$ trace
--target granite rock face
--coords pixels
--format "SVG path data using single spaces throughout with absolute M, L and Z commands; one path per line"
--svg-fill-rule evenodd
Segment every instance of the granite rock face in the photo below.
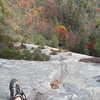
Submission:
M 9 88 L 9 84 L 11 79 L 15 78 L 19 80 L 22 87 L 21 87 L 25 93 L 28 99 L 29 100 L 100 100 L 100 63 L 92 63 L 86 62 L 88 63 L 82 62 L 81 62 L 78 60 L 85 58 L 92 58 L 92 57 L 80 54 L 73 53 L 69 52 L 62 52 L 55 55 L 50 55 L 51 57 L 50 61 L 40 62 L 41 61 L 36 61 L 12 60 L 0 59 L 0 100 L 9 100 L 10 95 Z M 51 51 L 50 52 L 50 48 L 45 48 L 47 49 L 42 49 L 42 52 L 46 53 L 48 56 Z M 26 45 L 30 48 L 33 47 L 30 45 Z M 34 46 L 34 48 L 36 47 L 38 46 Z M 52 83 L 52 87 L 51 85 Z

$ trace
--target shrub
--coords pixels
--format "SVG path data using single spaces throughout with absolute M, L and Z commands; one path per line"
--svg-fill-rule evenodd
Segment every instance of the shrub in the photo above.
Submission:
M 53 47 L 58 47 L 59 42 L 58 39 L 57 35 L 53 34 L 52 38 L 49 43 L 50 46 Z
M 12 41 L 11 37 L 9 36 L 11 35 L 5 34 L 1 34 L 0 32 L 0 42 L 4 43 L 8 43 Z
M 0 58 L 9 59 L 21 59 L 22 58 L 19 51 L 10 50 L 9 48 L 6 48 L 0 51 Z
M 44 54 L 38 49 L 34 50 L 32 53 L 28 50 L 21 50 L 23 51 L 14 50 L 7 48 L 2 48 L 4 49 L 0 50 L 0 58 L 9 59 L 16 59 L 21 60 L 21 59 L 25 60 L 29 60 L 34 61 L 32 60 L 39 61 L 47 61 L 51 58 L 50 57 Z
M 50 58 L 50 56 L 48 56 L 40 51 L 40 49 L 36 49 L 35 51 L 34 49 L 33 56 L 33 60 L 38 61 L 48 61 Z
M 8 47 L 9 49 L 13 49 L 14 46 L 13 43 L 5 43 L 4 45 Z
M 40 45 L 39 44 L 38 49 L 44 49 L 46 47 L 44 45 Z
M 55 33 L 58 37 L 59 40 L 63 40 L 67 38 L 68 37 L 67 32 L 68 34 L 67 28 L 66 30 L 65 26 L 57 26 L 55 29 Z
M 23 50 L 23 52 L 22 50 L 20 54 L 22 58 L 22 59 L 27 60 L 33 60 L 33 56 L 32 52 L 31 54 L 29 50 Z
M 46 43 L 46 39 L 40 34 L 35 34 L 33 38 L 34 43 L 36 43 L 38 45 L 45 45 Z
M 20 35 L 13 34 L 15 35 L 11 35 L 11 38 L 13 42 L 19 42 L 23 41 L 23 38 L 25 38 Z
M 2 50 L 6 48 L 13 49 L 14 45 L 13 47 L 13 43 L 8 43 L 0 42 L 0 50 Z
M 79 53 L 86 54 L 88 54 L 87 45 L 87 40 L 84 38 L 82 38 L 82 39 L 78 41 L 77 45 L 77 49 Z
M 94 47 L 96 53 L 96 56 L 100 57 L 100 38 L 99 34 L 97 35 L 96 44 L 95 43 Z
M 95 56 L 95 51 L 94 46 L 96 42 L 96 38 L 95 34 L 91 34 L 89 37 L 89 41 L 87 45 L 87 49 L 88 49 L 90 57 L 91 56 Z
M 24 43 L 33 43 L 34 42 L 33 39 L 33 35 L 31 34 L 32 35 L 28 34 L 24 34 L 21 39 L 21 42 Z
M 98 57 L 99 56 L 100 58 L 100 42 L 96 42 L 95 47 L 94 47 L 96 51 Z

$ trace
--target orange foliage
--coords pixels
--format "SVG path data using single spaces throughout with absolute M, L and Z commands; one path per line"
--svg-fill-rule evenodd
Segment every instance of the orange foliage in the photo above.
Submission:
M 55 28 L 55 32 L 58 36 L 59 40 L 65 40 L 63 39 L 68 38 L 68 33 L 67 29 L 63 26 L 58 26 Z

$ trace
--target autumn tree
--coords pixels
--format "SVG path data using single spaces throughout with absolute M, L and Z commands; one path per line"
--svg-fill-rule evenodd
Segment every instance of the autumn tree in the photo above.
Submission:
M 67 27 L 61 26 L 57 26 L 55 29 L 55 34 L 58 35 L 58 39 L 60 40 L 64 40 L 64 39 L 68 38 L 68 32 L 66 28 Z

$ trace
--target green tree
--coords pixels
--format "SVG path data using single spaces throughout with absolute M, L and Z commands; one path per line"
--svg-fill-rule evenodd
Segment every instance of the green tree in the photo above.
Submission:
M 100 35 L 98 34 L 96 38 L 96 43 L 94 47 L 96 54 L 96 56 L 100 57 Z
M 79 42 L 78 40 L 77 46 L 78 52 L 84 54 L 88 54 L 87 45 L 87 39 L 86 38 L 82 38 Z
M 54 47 L 58 47 L 59 42 L 58 39 L 57 35 L 53 34 L 51 39 L 49 43 L 50 46 Z
M 38 44 L 36 45 L 40 45 L 44 46 L 46 43 L 46 39 L 40 34 L 35 34 L 33 38 L 34 43 Z

